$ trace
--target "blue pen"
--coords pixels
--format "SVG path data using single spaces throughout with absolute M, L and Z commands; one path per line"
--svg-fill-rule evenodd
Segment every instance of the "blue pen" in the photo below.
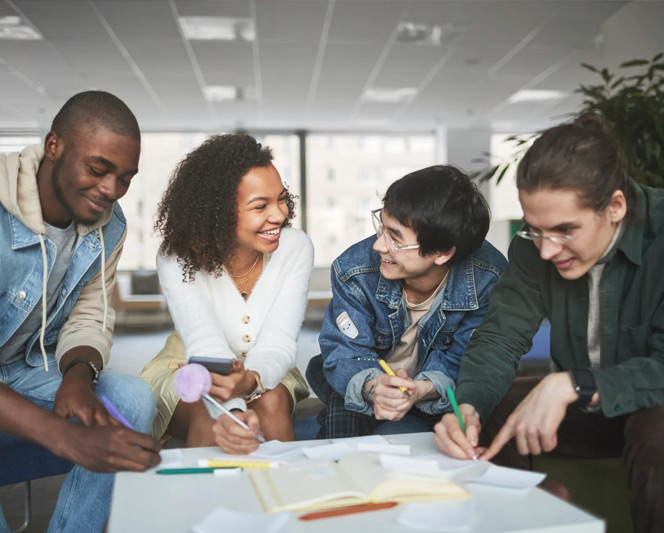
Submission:
M 106 396 L 102 395 L 101 400 L 107 410 L 112 416 L 126 427 L 135 431 L 135 429 L 124 417 L 117 408 Z

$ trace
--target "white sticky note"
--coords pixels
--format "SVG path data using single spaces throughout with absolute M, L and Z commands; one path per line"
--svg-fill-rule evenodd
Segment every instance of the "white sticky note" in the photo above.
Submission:
M 298 455 L 302 455 L 302 448 L 293 446 L 292 443 L 286 443 L 276 440 L 272 440 L 259 445 L 257 450 L 249 454 L 250 456 L 268 458 L 282 458 L 289 457 L 291 458 Z
M 386 454 L 380 454 L 380 462 L 382 467 L 387 470 L 398 470 L 410 472 L 431 472 L 440 470 L 437 461 L 430 459 L 423 459 L 415 457 L 408 457 Z
M 364 451 L 376 453 L 398 455 L 406 456 L 410 455 L 411 451 L 410 445 L 404 445 L 385 443 L 362 442 L 358 444 L 358 451 Z
M 336 461 L 348 454 L 353 452 L 354 448 L 345 443 L 334 443 L 326 445 L 304 448 L 303 451 L 306 456 L 311 459 L 332 461 Z
M 179 466 L 182 464 L 183 456 L 181 449 L 164 449 L 160 451 L 161 462 L 159 466 L 162 468 L 165 467 L 170 467 Z

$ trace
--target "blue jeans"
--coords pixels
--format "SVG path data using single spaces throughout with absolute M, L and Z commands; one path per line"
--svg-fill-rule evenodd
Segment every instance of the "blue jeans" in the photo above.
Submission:
M 56 507 L 49 525 L 48 533 L 63 532 L 102 532 L 109 514 L 114 475 L 94 473 L 76 465 L 67 477 L 60 491 Z M 104 371 L 100 377 L 94 393 L 98 398 L 105 394 L 137 431 L 149 433 L 156 411 L 156 401 L 150 389 L 140 378 Z M 43 367 L 31 367 L 23 361 L 0 367 L 0 381 L 34 403 L 51 410 L 53 409 L 55 395 L 61 383 L 61 377 L 54 359 L 49 356 L 49 369 L 46 373 Z M 0 509 L 0 533 L 10 531 Z

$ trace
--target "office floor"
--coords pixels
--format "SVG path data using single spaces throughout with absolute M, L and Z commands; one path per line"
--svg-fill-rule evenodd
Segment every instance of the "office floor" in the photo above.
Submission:
M 108 368 L 131 375 L 138 375 L 143 367 L 162 347 L 170 331 L 130 334 L 124 333 L 116 334 L 112 351 L 111 362 Z M 46 531 L 50 517 L 55 507 L 59 490 L 65 476 L 63 475 L 32 481 L 32 518 L 30 526 L 26 529 L 26 533 L 42 533 Z M 24 489 L 22 484 L 0 487 L 0 503 L 9 527 L 16 530 L 23 522 Z M 305 326 L 300 333 L 296 364 L 300 371 L 304 374 L 308 360 L 319 352 L 317 338 L 320 329 Z

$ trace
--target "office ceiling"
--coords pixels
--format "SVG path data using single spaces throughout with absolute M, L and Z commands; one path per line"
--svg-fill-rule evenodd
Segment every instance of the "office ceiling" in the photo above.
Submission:
M 573 110 L 580 98 L 572 93 L 579 84 L 594 78 L 580 66 L 581 61 L 604 66 L 602 26 L 630 2 L 616 1 L 457 0 L 0 0 L 0 23 L 25 26 L 42 40 L 0 40 L 0 133 L 45 131 L 58 108 L 72 94 L 90 88 L 108 90 L 123 98 L 135 112 L 144 130 L 220 131 L 235 128 L 386 131 L 429 130 L 436 128 L 488 128 L 505 131 L 538 127 Z M 233 24 L 236 40 L 193 40 L 186 37 L 181 17 L 217 17 Z M 563 91 L 564 95 L 548 100 L 508 103 L 508 98 L 523 89 Z M 205 96 L 206 87 L 239 93 L 239 100 L 209 101 Z M 664 19 L 663 3 L 652 3 L 653 17 Z M 422 36 L 428 44 L 404 43 Z

